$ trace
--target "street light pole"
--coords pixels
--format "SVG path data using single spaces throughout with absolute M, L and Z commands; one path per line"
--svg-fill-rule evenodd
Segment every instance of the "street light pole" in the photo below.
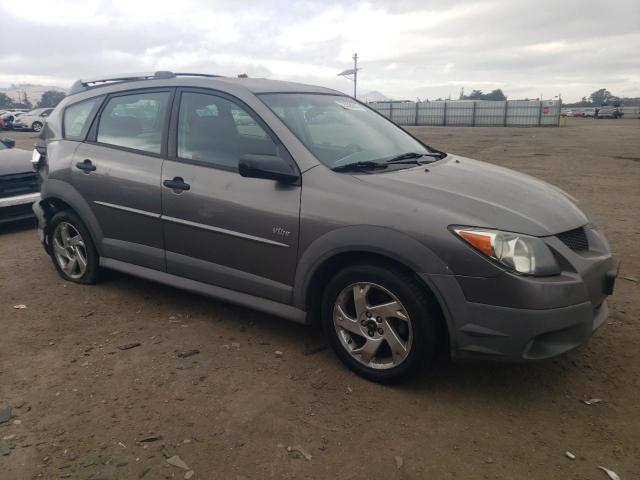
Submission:
M 354 63 L 354 95 L 353 93 L 354 98 L 357 98 L 356 93 L 357 95 L 357 74 L 358 70 L 357 66 L 358 54 L 354 53 L 353 57 Z

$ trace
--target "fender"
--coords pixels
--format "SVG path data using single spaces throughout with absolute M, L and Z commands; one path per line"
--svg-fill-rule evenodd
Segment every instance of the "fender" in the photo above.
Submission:
M 56 199 L 61 200 L 69 205 L 80 218 L 88 230 L 97 249 L 99 254 L 102 255 L 102 242 L 104 237 L 103 232 L 94 214 L 84 198 L 81 195 L 69 182 L 48 178 L 44 184 L 46 188 L 41 191 L 42 198 L 39 203 L 45 203 L 49 200 Z
M 336 229 L 324 234 L 313 242 L 302 254 L 299 259 L 295 276 L 293 296 L 293 305 L 301 309 L 305 309 L 309 284 L 320 266 L 328 259 L 338 254 L 348 252 L 368 252 L 386 256 L 406 266 L 418 274 L 422 273 L 452 275 L 452 273 L 444 262 L 427 247 L 419 241 L 408 235 L 389 228 L 369 225 L 355 225 Z

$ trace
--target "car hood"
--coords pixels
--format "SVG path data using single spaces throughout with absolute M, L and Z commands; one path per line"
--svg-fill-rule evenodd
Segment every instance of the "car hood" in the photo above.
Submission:
M 4 175 L 28 172 L 33 172 L 31 161 L 32 152 L 25 150 L 14 148 L 10 149 L 6 149 L 0 150 L 0 176 Z
M 357 175 L 358 179 L 382 189 L 420 201 L 426 208 L 439 210 L 441 215 L 445 215 L 449 223 L 491 228 L 538 236 L 552 235 L 588 224 L 588 218 L 576 205 L 574 199 L 555 186 L 527 175 L 487 163 L 450 154 L 445 160 L 412 168 L 371 175 Z

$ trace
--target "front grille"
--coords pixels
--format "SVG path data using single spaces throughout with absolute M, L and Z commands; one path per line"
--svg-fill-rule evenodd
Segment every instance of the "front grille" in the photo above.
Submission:
M 10 197 L 37 192 L 39 189 L 36 174 L 35 172 L 23 172 L 25 173 L 12 174 L 0 176 L 0 198 Z
M 577 251 L 585 251 L 589 249 L 589 245 L 586 233 L 583 227 L 578 228 L 558 234 L 557 237 L 568 247 L 572 250 Z

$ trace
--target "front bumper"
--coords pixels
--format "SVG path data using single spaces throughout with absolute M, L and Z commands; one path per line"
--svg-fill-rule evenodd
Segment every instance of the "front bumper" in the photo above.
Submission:
M 32 204 L 40 199 L 40 193 L 37 192 L 9 197 L 0 198 L 0 224 L 32 218 L 34 214 L 32 208 Z
M 480 296 L 474 288 L 469 286 L 468 277 L 457 277 L 453 275 L 421 275 L 427 284 L 432 286 L 445 310 L 449 329 L 452 356 L 457 359 L 479 358 L 521 362 L 551 358 L 571 350 L 588 341 L 595 330 L 603 324 L 608 315 L 606 296 L 611 293 L 620 262 L 608 256 L 581 275 L 577 274 L 560 281 L 538 280 L 527 278 L 512 278 L 512 285 L 507 288 L 504 279 L 482 279 L 489 283 L 480 287 L 483 292 L 499 289 L 506 298 L 504 304 L 498 305 L 480 301 Z M 487 295 L 487 299 L 496 300 L 495 296 Z

